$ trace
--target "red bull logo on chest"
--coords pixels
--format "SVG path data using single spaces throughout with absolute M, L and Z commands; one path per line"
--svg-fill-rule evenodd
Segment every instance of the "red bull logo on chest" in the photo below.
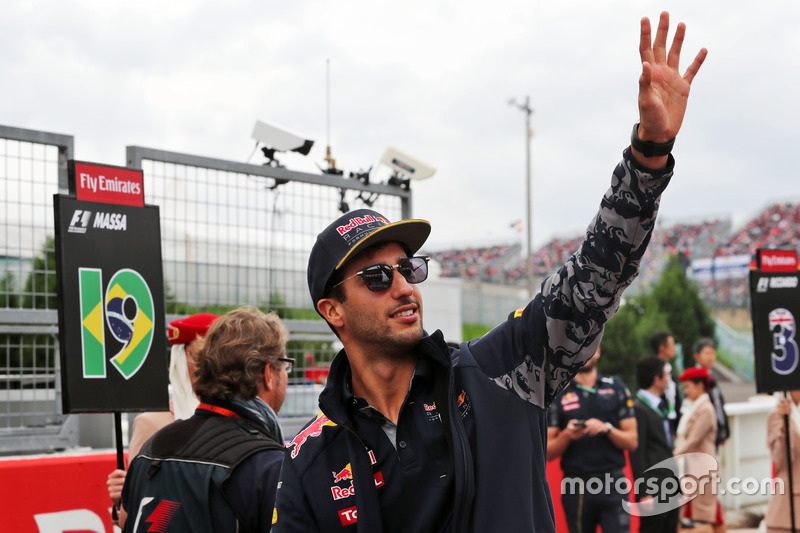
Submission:
M 328 419 L 325 415 L 320 412 L 316 419 L 312 423 L 293 438 L 287 446 L 287 448 L 293 448 L 291 454 L 290 453 L 292 459 L 296 458 L 302 445 L 310 438 L 320 436 L 322 432 L 322 428 L 326 426 L 336 426 L 336 424 Z

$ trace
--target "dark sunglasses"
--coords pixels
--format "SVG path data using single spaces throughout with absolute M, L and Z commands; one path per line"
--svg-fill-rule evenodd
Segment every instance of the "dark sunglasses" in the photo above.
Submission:
M 392 285 L 395 268 L 408 283 L 413 284 L 421 283 L 427 279 L 428 273 L 428 262 L 431 258 L 427 256 L 416 256 L 401 259 L 397 265 L 379 264 L 369 266 L 357 272 L 353 275 L 332 286 L 331 289 L 357 276 L 361 277 L 368 289 L 373 292 L 380 292 L 388 290 Z

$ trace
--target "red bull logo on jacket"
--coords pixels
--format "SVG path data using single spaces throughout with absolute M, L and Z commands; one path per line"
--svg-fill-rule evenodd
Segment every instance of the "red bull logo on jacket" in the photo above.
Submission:
M 464 419 L 467 415 L 471 408 L 471 403 L 469 398 L 464 390 L 457 396 L 457 406 L 460 412 L 461 419 Z
M 349 479 L 352 479 L 352 470 L 351 463 L 349 463 L 338 473 L 334 471 L 332 472 L 333 476 L 333 482 L 336 483 Z
M 355 494 L 354 483 L 351 472 L 348 477 L 343 477 L 342 480 L 346 479 L 350 479 L 349 485 L 345 487 L 341 487 L 337 485 L 330 486 L 333 500 L 336 501 L 348 498 Z M 375 486 L 377 488 L 384 486 L 384 481 L 381 470 L 373 475 Z M 349 469 L 349 463 L 346 469 Z M 336 473 L 334 473 L 334 477 L 336 477 Z
M 287 448 L 293 447 L 291 454 L 290 453 L 292 459 L 296 458 L 302 445 L 310 438 L 321 436 L 322 428 L 326 426 L 336 426 L 336 424 L 328 419 L 321 411 L 315 420 L 307 427 L 299 433 L 291 440 L 287 446 Z

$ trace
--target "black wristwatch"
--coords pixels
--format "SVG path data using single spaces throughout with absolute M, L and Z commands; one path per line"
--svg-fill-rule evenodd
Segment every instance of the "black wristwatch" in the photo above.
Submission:
M 675 141 L 674 137 L 668 141 L 659 143 L 650 141 L 644 141 L 638 137 L 638 131 L 639 123 L 636 123 L 633 128 L 631 136 L 631 146 L 646 157 L 666 156 L 670 154 L 674 145 Z

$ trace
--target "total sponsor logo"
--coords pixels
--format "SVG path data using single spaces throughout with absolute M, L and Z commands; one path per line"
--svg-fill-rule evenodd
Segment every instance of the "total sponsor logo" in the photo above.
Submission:
M 91 227 L 101 229 L 117 231 L 127 231 L 127 214 L 103 212 L 95 212 Z M 93 211 L 76 209 L 73 213 L 68 230 L 69 233 L 76 233 L 85 234 L 90 225 L 89 223 L 92 216 Z
M 343 236 L 351 230 L 363 225 L 379 222 L 382 225 L 389 224 L 388 220 L 382 217 L 373 217 L 371 214 L 364 217 L 355 217 L 350 219 L 348 223 L 337 227 L 337 232 Z
M 758 279 L 756 287 L 756 293 L 765 293 L 770 289 L 793 289 L 798 287 L 798 276 L 779 276 L 777 277 L 763 277 Z
M 353 506 L 339 511 L 339 517 L 341 522 L 343 526 L 351 525 L 357 522 L 357 510 L 356 506 Z
M 292 439 L 287 446 L 287 448 L 293 448 L 290 455 L 292 459 L 296 458 L 303 444 L 310 438 L 317 437 L 321 435 L 323 427 L 328 426 L 336 426 L 336 424 L 328 419 L 324 414 L 320 412 L 315 420 L 307 427 L 299 433 Z

